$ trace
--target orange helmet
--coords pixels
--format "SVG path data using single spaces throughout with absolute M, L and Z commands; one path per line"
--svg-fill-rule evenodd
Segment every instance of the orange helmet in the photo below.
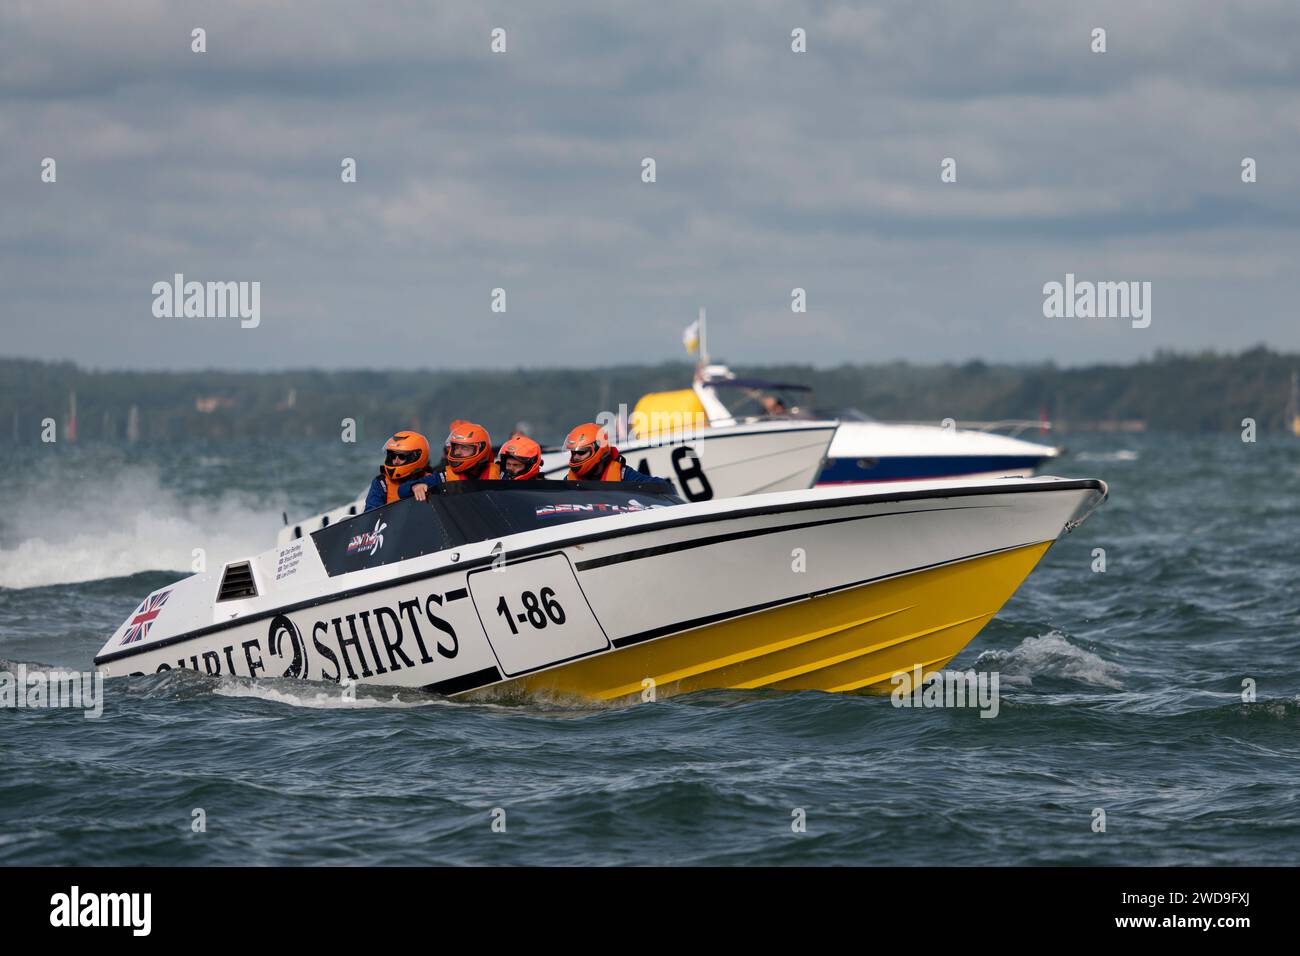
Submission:
M 491 459 L 491 441 L 487 430 L 481 426 L 464 420 L 458 420 L 453 423 L 444 447 L 444 452 L 448 467 L 457 474 L 463 474 L 474 471 Z
M 578 426 L 569 433 L 563 447 L 570 452 L 570 469 L 573 476 L 580 479 L 596 474 L 597 471 L 613 452 L 613 448 L 604 429 L 593 422 Z
M 394 434 L 385 445 L 385 458 L 381 471 L 385 478 L 392 482 L 399 482 L 415 476 L 429 465 L 429 447 L 427 439 L 419 433 L 407 431 Z
M 521 433 L 515 433 L 499 450 L 498 461 L 503 478 L 514 480 L 531 479 L 539 476 L 542 457 L 541 446 L 534 440 Z M 523 467 L 516 473 L 511 473 L 509 462 L 517 462 Z

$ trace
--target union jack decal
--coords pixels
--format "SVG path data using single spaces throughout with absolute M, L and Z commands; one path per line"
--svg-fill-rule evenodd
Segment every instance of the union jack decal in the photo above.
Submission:
M 152 624 L 171 593 L 169 589 L 149 596 L 139 607 L 122 639 L 121 644 L 125 645 L 142 640 L 146 637 Z

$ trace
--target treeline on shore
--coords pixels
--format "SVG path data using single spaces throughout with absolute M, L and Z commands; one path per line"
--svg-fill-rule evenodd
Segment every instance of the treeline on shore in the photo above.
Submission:
M 93 371 L 71 364 L 0 358 L 0 441 L 39 442 L 44 421 L 55 421 L 65 437 L 75 392 L 76 437 L 82 440 L 176 440 L 186 438 L 337 437 L 345 419 L 356 420 L 358 440 L 380 440 L 396 428 L 419 428 L 438 435 L 458 416 L 478 420 L 502 436 L 523 421 L 541 441 L 555 441 L 572 425 L 625 402 L 630 410 L 644 393 L 688 387 L 693 370 L 686 362 L 585 369 L 378 371 L 183 372 Z M 1006 365 L 980 362 L 923 366 L 901 362 L 816 368 L 805 365 L 734 366 L 736 374 L 813 385 L 816 408 L 833 414 L 852 409 L 878 419 L 914 421 L 1036 419 L 1045 414 L 1062 431 L 1115 427 L 1191 432 L 1240 430 L 1242 418 L 1253 418 L 1262 432 L 1284 429 L 1293 372 L 1300 368 L 1300 358 L 1260 347 L 1234 355 L 1161 353 L 1133 364 L 1059 368 L 1052 364 Z

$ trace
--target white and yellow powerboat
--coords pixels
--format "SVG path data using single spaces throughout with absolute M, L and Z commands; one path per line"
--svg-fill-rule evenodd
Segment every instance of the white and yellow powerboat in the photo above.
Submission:
M 1102 481 L 1040 478 L 907 483 L 888 486 L 816 489 L 686 503 L 658 486 L 552 481 L 453 483 L 422 502 L 406 500 L 353 517 L 263 553 L 178 582 L 148 595 L 101 649 L 94 662 L 112 676 L 185 668 L 208 674 L 393 685 L 458 696 L 488 689 L 565 694 L 616 701 L 654 687 L 656 696 L 707 688 L 851 691 L 885 684 L 898 671 L 941 666 L 959 652 L 1000 609 L 1054 541 L 1106 498 Z

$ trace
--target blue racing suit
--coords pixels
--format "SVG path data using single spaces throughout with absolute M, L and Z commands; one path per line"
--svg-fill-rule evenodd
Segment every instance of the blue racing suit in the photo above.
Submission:
M 639 472 L 632 468 L 624 461 L 621 480 L 627 482 L 632 482 L 658 484 L 662 484 L 667 486 L 667 490 L 672 490 L 672 482 L 668 479 L 650 475 L 646 475 Z
M 425 485 L 431 489 L 445 482 L 444 477 L 441 473 L 435 472 L 403 483 L 399 486 L 398 493 L 399 499 L 408 498 L 412 497 L 414 493 L 414 485 L 421 484 Z
M 387 486 L 383 476 L 376 476 L 372 481 L 368 490 L 365 501 L 365 512 L 381 507 L 387 503 Z
M 369 511 L 383 506 L 387 503 L 387 484 L 382 475 L 378 475 L 372 481 L 367 493 L 364 511 Z M 427 484 L 431 487 L 441 483 L 443 479 L 440 473 L 432 473 L 406 481 L 398 487 L 398 499 L 413 497 L 413 486 L 417 483 Z

